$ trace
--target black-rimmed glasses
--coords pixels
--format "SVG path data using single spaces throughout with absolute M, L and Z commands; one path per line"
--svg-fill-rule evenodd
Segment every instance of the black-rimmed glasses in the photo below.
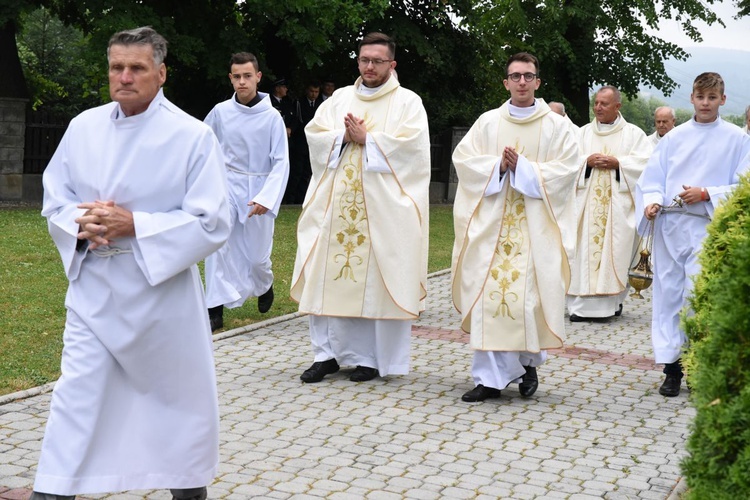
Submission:
M 539 76 L 538 75 L 530 72 L 524 73 L 520 73 L 516 73 L 512 73 L 508 75 L 508 79 L 518 83 L 521 79 L 521 76 L 527 83 L 532 81 Z

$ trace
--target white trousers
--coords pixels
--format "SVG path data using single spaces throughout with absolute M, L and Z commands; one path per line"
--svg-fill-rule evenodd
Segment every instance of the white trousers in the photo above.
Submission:
M 398 320 L 321 316 L 310 315 L 310 334 L 315 362 L 336 359 L 340 365 L 359 365 L 378 369 L 381 377 L 391 374 L 404 375 L 409 373 L 411 329 L 412 320 Z
M 524 366 L 538 367 L 547 360 L 547 353 L 544 349 L 538 353 L 507 351 L 485 351 L 475 350 L 472 365 L 472 374 L 475 385 L 482 385 L 489 388 L 502 389 L 515 381 L 520 382 L 520 377 L 526 373 Z
M 706 234 L 707 218 L 677 214 L 663 214 L 658 216 L 654 233 L 653 252 L 654 287 L 653 292 L 652 340 L 656 364 L 671 363 L 680 359 L 683 344 L 688 340 L 680 327 L 680 311 L 688 305 L 687 300 L 692 291 L 693 284 L 692 277 L 701 271 L 697 255 Z
M 567 306 L 569 314 L 587 318 L 605 318 L 613 316 L 624 301 L 629 291 L 629 286 L 624 291 L 617 295 L 605 296 L 579 296 L 567 295 Z

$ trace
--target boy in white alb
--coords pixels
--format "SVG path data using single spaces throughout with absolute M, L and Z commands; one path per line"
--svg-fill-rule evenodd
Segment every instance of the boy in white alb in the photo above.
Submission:
M 273 107 L 268 94 L 257 92 L 257 86 L 262 76 L 257 59 L 253 54 L 242 52 L 231 56 L 229 77 L 235 90 L 234 97 L 215 106 L 205 120 L 218 137 L 224 154 L 232 225 L 232 231 L 226 245 L 206 259 L 205 270 L 207 301 L 212 331 L 223 327 L 223 307 L 238 308 L 250 297 L 258 297 L 258 308 L 261 313 L 268 312 L 273 302 L 273 275 L 271 267 L 271 255 L 275 221 L 286 186 L 289 174 L 288 145 L 285 125 L 280 113 Z
M 716 206 L 727 196 L 750 165 L 750 137 L 737 127 L 722 120 L 719 115 L 719 107 L 726 102 L 723 79 L 716 73 L 704 73 L 695 78 L 691 99 L 695 112 L 693 119 L 675 128 L 660 140 L 637 184 L 636 201 L 636 214 L 642 214 L 638 226 L 639 232 L 644 233 L 648 221 L 654 220 L 653 261 L 654 274 L 652 339 L 656 364 L 664 364 L 665 380 L 658 391 L 669 398 L 679 395 L 683 373 L 680 360 L 682 346 L 687 339 L 680 327 L 680 314 L 692 289 L 691 277 L 701 271 L 697 256 Z M 671 205 L 673 199 L 681 200 L 679 207 L 661 208 Z

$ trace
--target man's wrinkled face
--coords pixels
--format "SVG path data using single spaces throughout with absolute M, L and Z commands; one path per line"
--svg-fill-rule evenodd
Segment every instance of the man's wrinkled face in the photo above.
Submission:
M 674 128 L 675 124 L 675 119 L 670 111 L 666 109 L 656 111 L 654 116 L 655 126 L 657 132 L 660 137 L 662 137 L 667 133 Z
M 604 89 L 596 93 L 594 105 L 594 113 L 596 118 L 599 123 L 609 124 L 614 122 L 617 118 L 622 103 L 616 102 L 615 93 L 610 89 Z
M 130 116 L 144 112 L 155 97 L 166 80 L 166 67 L 163 62 L 157 66 L 154 59 L 153 47 L 149 45 L 134 44 L 130 45 L 120 45 L 114 44 L 109 49 L 109 78 L 110 96 L 112 100 L 118 102 L 126 116 Z

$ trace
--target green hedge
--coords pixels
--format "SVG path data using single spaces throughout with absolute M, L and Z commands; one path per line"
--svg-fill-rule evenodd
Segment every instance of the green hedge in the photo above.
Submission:
M 692 402 L 696 409 L 696 416 L 687 445 L 689 454 L 682 464 L 689 488 L 687 499 L 750 499 L 750 180 L 745 176 L 735 192 L 717 212 L 709 228 L 700 258 L 702 270 L 695 283 L 695 289 L 691 302 L 694 313 L 682 319 L 690 342 L 690 347 L 685 359 Z

